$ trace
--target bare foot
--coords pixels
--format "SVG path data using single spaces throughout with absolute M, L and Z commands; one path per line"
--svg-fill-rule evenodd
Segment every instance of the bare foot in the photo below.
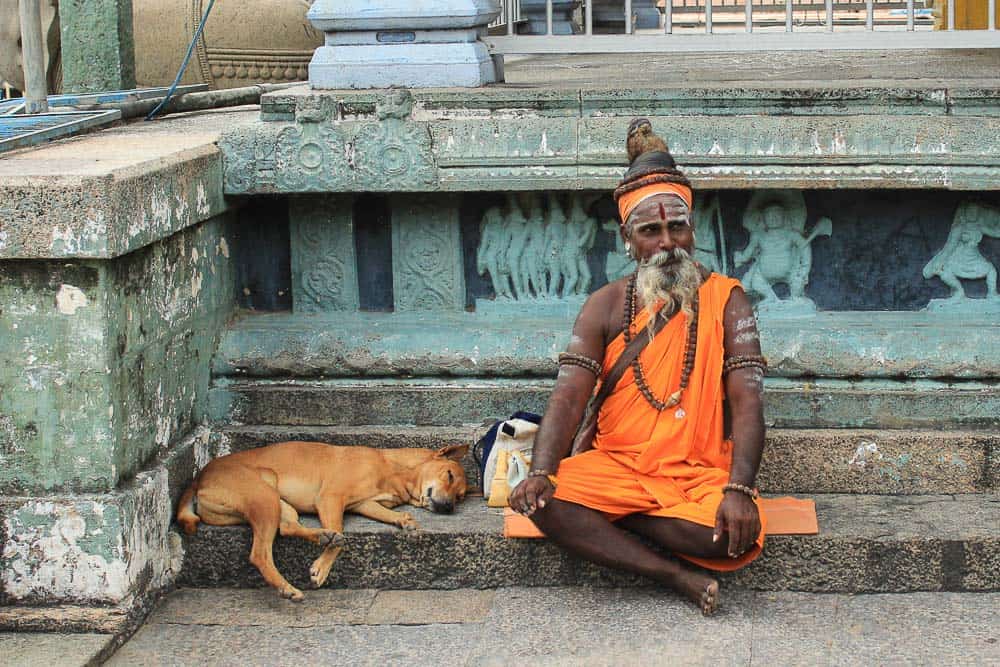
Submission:
M 711 616 L 717 610 L 720 596 L 718 582 L 709 576 L 686 570 L 676 576 L 674 588 L 698 606 L 704 616 Z

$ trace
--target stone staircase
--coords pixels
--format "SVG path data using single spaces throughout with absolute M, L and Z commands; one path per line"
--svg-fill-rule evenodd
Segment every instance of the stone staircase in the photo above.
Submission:
M 996 388 L 956 386 L 896 392 L 854 385 L 793 382 L 776 378 L 767 388 L 768 443 L 758 482 L 765 493 L 802 495 L 815 498 L 821 531 L 818 536 L 776 536 L 769 538 L 764 556 L 747 569 L 722 579 L 750 589 L 850 593 L 932 591 L 983 591 L 1000 589 L 1000 458 L 1000 436 L 987 417 L 969 420 L 979 410 L 991 410 L 999 397 Z M 236 451 L 290 439 L 387 447 L 426 446 L 475 441 L 486 430 L 489 418 L 505 416 L 519 409 L 542 411 L 552 382 L 547 379 L 414 378 L 400 379 L 267 379 L 216 376 L 211 393 L 217 422 L 212 441 L 217 452 Z M 335 588 L 432 589 L 575 585 L 641 585 L 640 580 L 575 560 L 544 540 L 506 540 L 502 535 L 502 515 L 473 495 L 450 517 L 413 509 L 422 529 L 414 534 L 358 517 L 348 517 L 345 528 L 349 541 L 326 586 Z M 178 585 L 193 587 L 261 587 L 264 583 L 249 561 L 250 529 L 201 527 L 194 538 L 185 538 L 185 561 Z M 316 555 L 315 547 L 299 540 L 279 539 L 274 547 L 277 566 L 294 585 L 308 587 L 308 567 Z M 954 420 L 929 419 L 951 403 L 960 406 Z M 841 428 L 853 411 L 861 428 Z M 471 456 L 465 466 L 474 480 Z

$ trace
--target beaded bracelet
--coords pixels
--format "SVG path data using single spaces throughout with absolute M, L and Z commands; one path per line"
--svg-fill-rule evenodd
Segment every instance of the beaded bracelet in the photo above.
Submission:
M 548 471 L 539 469 L 540 470 L 532 470 L 528 472 L 527 476 L 530 477 L 543 476 L 547 477 L 554 474 Z
M 558 365 L 573 365 L 578 366 L 592 372 L 595 376 L 599 376 L 602 368 L 600 363 L 583 355 L 568 352 L 564 352 L 559 355 L 558 360 Z
M 767 362 L 764 356 L 757 355 L 735 355 L 725 359 L 722 371 L 723 376 L 734 370 L 749 367 L 755 367 L 760 369 L 766 371 L 767 367 Z
M 737 491 L 746 495 L 755 500 L 759 497 L 759 492 L 756 488 L 752 488 L 748 486 L 736 483 L 727 483 L 723 488 L 723 492 L 730 491 Z

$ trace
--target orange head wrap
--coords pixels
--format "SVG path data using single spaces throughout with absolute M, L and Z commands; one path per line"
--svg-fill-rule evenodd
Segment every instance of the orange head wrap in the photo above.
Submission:
M 626 223 L 630 214 L 641 202 L 650 197 L 659 194 L 672 194 L 680 197 L 687 204 L 689 211 L 692 206 L 692 191 L 690 187 L 679 183 L 663 182 L 654 182 L 621 195 L 618 202 L 622 226 Z

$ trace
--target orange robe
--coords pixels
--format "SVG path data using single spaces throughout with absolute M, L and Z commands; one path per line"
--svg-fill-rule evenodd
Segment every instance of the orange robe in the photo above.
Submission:
M 725 439 L 723 421 L 723 313 L 731 291 L 740 282 L 714 273 L 700 287 L 696 361 L 679 406 L 658 412 L 644 399 L 635 382 L 632 368 L 627 369 L 600 409 L 593 450 L 562 460 L 556 475 L 555 498 L 599 510 L 613 520 L 635 513 L 680 519 L 714 528 L 717 509 L 723 498 L 722 488 L 729 480 L 732 457 L 732 442 Z M 654 395 L 662 401 L 679 387 L 688 326 L 685 315 L 674 316 L 639 355 L 646 380 Z M 765 519 L 758 500 L 762 529 L 755 546 L 738 559 L 705 559 L 677 554 L 695 563 L 716 570 L 735 570 L 756 558 L 763 548 Z M 622 333 L 607 346 L 603 363 L 602 380 L 626 346 Z M 649 312 L 644 308 L 632 326 L 632 336 L 644 335 Z

